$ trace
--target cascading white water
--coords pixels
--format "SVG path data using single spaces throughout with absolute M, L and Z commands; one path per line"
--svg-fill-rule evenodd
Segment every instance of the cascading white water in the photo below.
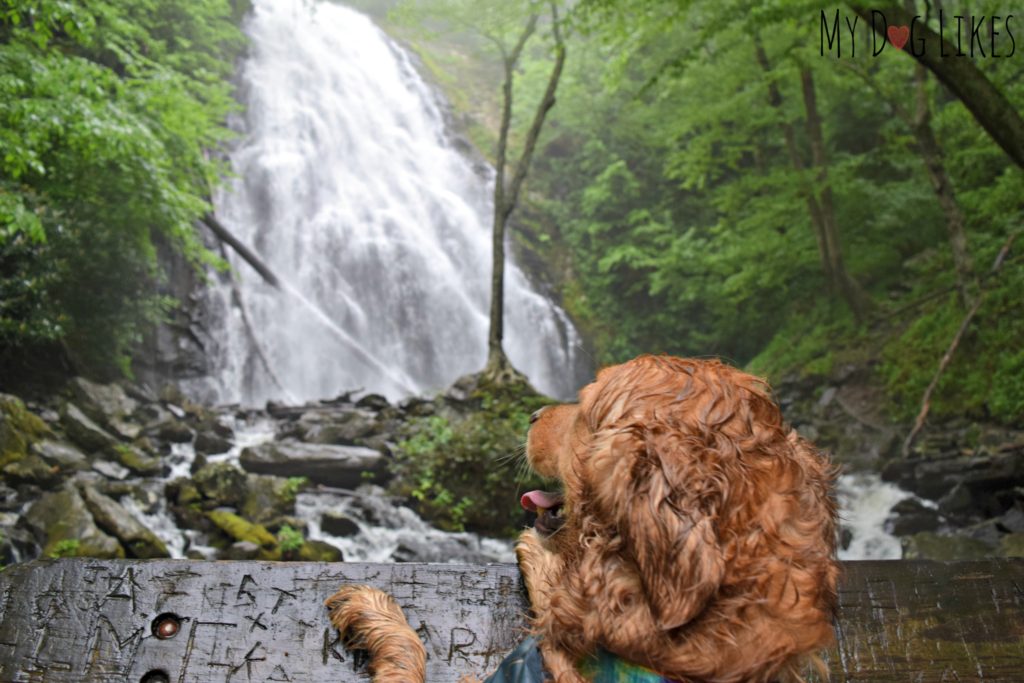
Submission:
M 454 148 L 434 94 L 417 74 L 407 54 L 362 14 L 329 2 L 302 0 L 257 0 L 246 28 L 252 44 L 240 76 L 245 109 L 242 138 L 230 157 L 238 178 L 215 199 L 217 216 L 234 234 L 251 247 L 285 283 L 281 290 L 270 287 L 242 260 L 229 253 L 239 296 L 235 299 L 227 280 L 206 305 L 213 324 L 215 378 L 204 387 L 189 387 L 209 401 L 257 404 L 271 398 L 296 401 L 327 397 L 358 387 L 392 397 L 442 388 L 461 375 L 482 368 L 485 360 L 490 273 L 490 171 L 475 172 L 472 163 Z M 532 288 L 520 269 L 506 265 L 506 352 L 540 391 L 563 398 L 574 393 L 578 378 L 577 335 L 564 313 Z

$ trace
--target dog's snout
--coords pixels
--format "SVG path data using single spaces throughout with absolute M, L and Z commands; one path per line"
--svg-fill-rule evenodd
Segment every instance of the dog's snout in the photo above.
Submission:
M 529 419 L 529 422 L 531 425 L 537 422 L 540 418 L 546 407 L 543 407 L 532 413 Z

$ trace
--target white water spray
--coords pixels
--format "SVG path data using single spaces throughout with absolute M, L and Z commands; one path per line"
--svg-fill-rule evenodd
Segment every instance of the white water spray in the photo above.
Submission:
M 254 333 L 248 334 L 227 282 L 210 296 L 206 309 L 212 322 L 214 377 L 204 385 L 185 387 L 209 401 L 258 404 L 270 398 L 317 399 L 358 388 L 384 393 L 390 398 L 442 388 L 463 374 L 481 369 L 485 362 L 490 269 L 491 172 L 474 170 L 472 163 L 455 149 L 434 94 L 416 73 L 407 54 L 362 14 L 330 2 L 302 0 L 258 0 L 245 28 L 252 42 L 240 78 L 245 111 L 242 138 L 230 158 L 238 178 L 215 199 L 217 218 L 282 278 L 284 291 L 268 286 L 244 262 L 230 255 L 239 294 Z M 512 361 L 543 392 L 565 398 L 575 391 L 579 379 L 578 336 L 564 313 L 532 288 L 522 272 L 511 263 L 506 268 L 506 349 Z M 261 351 L 273 373 L 260 361 Z

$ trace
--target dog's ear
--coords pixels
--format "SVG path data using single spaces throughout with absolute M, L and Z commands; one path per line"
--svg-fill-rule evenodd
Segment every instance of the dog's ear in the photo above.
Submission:
M 724 571 L 724 562 L 712 520 L 701 509 L 697 493 L 672 484 L 686 479 L 688 473 L 680 471 L 679 457 L 667 451 L 680 446 L 672 438 L 663 438 L 641 424 L 607 431 L 595 437 L 589 459 L 589 484 L 593 489 L 597 511 L 621 538 L 637 569 L 654 621 L 660 629 L 669 630 L 687 623 L 699 614 L 719 587 Z

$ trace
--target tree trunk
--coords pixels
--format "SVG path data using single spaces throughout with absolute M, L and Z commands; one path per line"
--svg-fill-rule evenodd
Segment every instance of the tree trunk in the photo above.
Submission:
M 830 258 L 828 252 L 828 245 L 824 237 L 823 221 L 820 206 L 811 188 L 803 182 L 805 164 L 798 146 L 794 129 L 791 123 L 784 120 L 781 124 L 789 158 L 793 167 L 801 177 L 802 191 L 805 196 L 812 227 L 818 248 L 822 269 L 827 284 L 831 289 L 833 281 Z M 759 36 L 755 34 L 754 38 L 755 52 L 758 63 L 768 77 L 768 92 L 770 105 L 777 110 L 781 110 L 783 101 L 777 85 L 771 75 L 772 70 Z
M 857 282 L 850 276 L 843 262 L 839 233 L 831 189 L 828 179 L 828 168 L 821 126 L 821 120 L 816 105 L 816 98 L 812 75 L 810 69 L 804 65 L 800 73 L 806 116 L 806 125 L 812 156 L 812 166 L 817 169 L 815 189 L 821 209 L 822 235 L 827 248 L 827 256 L 830 262 L 829 270 L 832 276 L 834 285 L 853 313 L 858 322 L 863 322 L 866 317 L 869 306 L 868 298 Z
M 964 214 L 956 198 L 953 183 L 944 166 L 942 150 L 934 134 L 925 84 L 926 78 L 926 68 L 920 63 L 915 66 L 916 112 L 914 118 L 909 122 L 930 180 L 946 219 L 949 240 L 957 276 L 958 293 L 961 306 L 966 309 L 972 306 L 978 286 L 967 245 Z
M 511 182 L 506 187 L 507 147 L 511 119 L 514 71 L 526 42 L 535 30 L 538 16 L 533 14 L 512 52 L 503 56 L 504 75 L 502 116 L 496 153 L 496 170 L 492 235 L 492 270 L 488 359 L 484 374 L 496 383 L 506 383 L 510 378 L 522 376 L 514 370 L 503 349 L 504 260 L 504 246 L 507 224 L 516 204 L 547 114 L 555 103 L 555 95 L 566 57 L 566 49 L 560 33 L 556 6 L 552 2 L 552 29 L 556 44 L 555 48 L 556 58 L 543 96 L 537 107 Z
M 926 67 L 961 100 L 978 122 L 1019 167 L 1024 168 L 1024 118 L 975 64 L 969 56 L 957 56 L 957 48 L 920 22 L 913 23 L 914 14 L 898 6 L 874 7 L 853 5 L 854 11 L 870 24 L 873 10 L 881 12 L 889 26 L 914 24 L 915 42 L 923 38 L 923 50 L 908 43 L 905 50 Z M 879 21 L 872 27 L 885 39 L 886 24 Z

